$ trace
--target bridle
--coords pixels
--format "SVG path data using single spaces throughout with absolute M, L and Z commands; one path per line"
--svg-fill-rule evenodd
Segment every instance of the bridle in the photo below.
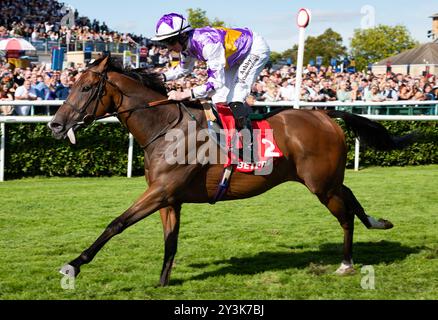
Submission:
M 64 103 L 69 106 L 77 113 L 79 113 L 79 116 L 82 116 L 82 120 L 77 123 L 76 122 L 76 126 L 88 126 L 98 120 L 102 119 L 104 117 L 96 117 L 96 114 L 99 104 L 106 93 L 105 86 L 106 88 L 106 82 L 116 87 L 121 93 L 122 100 L 125 94 L 114 84 L 108 80 L 107 70 L 102 73 L 90 70 L 87 71 L 90 72 L 100 77 L 98 84 L 92 87 L 92 93 L 82 108 L 79 108 L 70 102 L 66 101 Z M 87 113 L 88 108 L 93 101 L 95 101 L 95 104 L 93 108 L 91 113 Z
M 121 114 L 132 112 L 149 107 L 154 107 L 171 103 L 175 103 L 176 101 L 165 99 L 151 102 L 135 107 L 123 111 L 119 111 L 120 106 L 123 104 L 123 98 L 128 95 L 122 91 L 119 87 L 108 79 L 108 71 L 98 72 L 91 70 L 87 70 L 100 78 L 99 82 L 94 86 L 92 93 L 82 108 L 79 108 L 66 100 L 64 103 L 69 106 L 82 117 L 82 120 L 76 123 L 75 127 L 89 126 L 95 122 L 104 119 L 112 117 L 117 117 Z M 97 117 L 96 115 L 99 105 L 102 101 L 102 98 L 107 94 L 105 89 L 107 83 L 114 87 L 120 94 L 120 101 L 116 107 L 116 112 Z M 95 104 L 91 113 L 87 113 L 89 106 L 95 99 Z
M 82 120 L 76 123 L 73 127 L 76 129 L 83 126 L 85 127 L 89 126 L 95 122 L 106 118 L 115 117 L 119 118 L 119 115 L 126 113 L 130 113 L 147 108 L 168 105 L 174 103 L 178 105 L 180 112 L 179 116 L 174 123 L 170 124 L 162 129 L 162 130 L 150 139 L 146 144 L 140 147 L 145 150 L 154 142 L 165 134 L 172 127 L 178 124 L 182 118 L 181 107 L 196 121 L 199 122 L 191 112 L 187 108 L 184 104 L 179 101 L 169 100 L 167 99 L 149 102 L 129 109 L 128 110 L 118 111 L 123 103 L 123 98 L 128 95 L 122 91 L 119 87 L 108 79 L 108 70 L 104 70 L 103 72 L 99 72 L 87 70 L 100 77 L 99 82 L 94 86 L 92 93 L 82 108 L 79 108 L 68 101 L 63 102 L 70 107 L 82 117 Z M 121 97 L 115 112 L 106 114 L 98 117 L 96 115 L 99 105 L 102 101 L 102 99 L 106 94 L 105 88 L 107 83 L 114 87 L 119 92 Z M 91 113 L 87 113 L 87 109 L 94 100 L 96 101 Z

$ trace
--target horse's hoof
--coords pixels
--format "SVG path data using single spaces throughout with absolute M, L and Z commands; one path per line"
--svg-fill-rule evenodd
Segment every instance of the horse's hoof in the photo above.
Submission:
M 63 275 L 72 278 L 76 278 L 78 275 L 80 271 L 80 269 L 70 265 L 69 263 L 61 268 L 59 272 Z
M 391 229 L 395 226 L 389 221 L 384 219 L 381 219 L 377 220 L 370 216 L 368 219 L 370 225 L 368 228 L 370 229 L 385 230 Z
M 342 263 L 340 267 L 339 267 L 335 273 L 338 275 L 343 276 L 352 275 L 356 272 L 352 264 L 346 264 Z
M 382 219 L 379 219 L 379 222 L 383 224 L 384 227 L 382 228 L 385 230 L 392 229 L 394 226 L 390 221 Z
M 160 282 L 155 285 L 154 286 L 155 289 L 164 288 L 168 286 L 168 284 L 164 284 Z
M 169 286 L 169 281 L 170 283 L 169 279 L 165 280 L 160 280 L 159 286 L 164 288 L 165 287 Z

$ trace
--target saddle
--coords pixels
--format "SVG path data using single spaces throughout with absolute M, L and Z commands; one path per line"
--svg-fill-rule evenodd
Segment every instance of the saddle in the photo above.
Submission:
M 209 136 L 220 148 L 226 155 L 226 161 L 224 164 L 224 173 L 217 194 L 213 203 L 219 201 L 225 194 L 228 188 L 230 179 L 233 171 L 249 174 L 262 175 L 267 175 L 271 173 L 274 165 L 274 160 L 283 156 L 283 154 L 277 145 L 275 141 L 272 128 L 267 120 L 272 114 L 261 115 L 257 114 L 251 114 L 250 119 L 252 122 L 252 133 L 247 130 L 244 132 L 237 132 L 235 124 L 235 119 L 230 109 L 222 105 L 213 106 L 209 104 L 203 104 L 205 114 L 207 119 Z M 242 147 L 252 142 L 253 144 L 253 157 L 248 153 L 250 149 Z

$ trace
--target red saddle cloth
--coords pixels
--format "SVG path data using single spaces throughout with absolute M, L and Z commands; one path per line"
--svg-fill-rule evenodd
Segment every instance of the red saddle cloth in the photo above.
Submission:
M 275 141 L 272 130 L 268 121 L 264 120 L 256 121 L 252 121 L 252 125 L 254 134 L 253 140 L 254 144 L 258 149 L 253 151 L 257 156 L 257 163 L 248 163 L 242 160 L 241 158 L 237 159 L 237 156 L 231 152 L 231 146 L 233 138 L 236 133 L 234 117 L 229 107 L 218 104 L 216 106 L 226 137 L 226 144 L 229 150 L 225 166 L 225 168 L 235 164 L 237 172 L 250 173 L 263 170 L 267 165 L 269 161 L 278 158 L 283 157 L 283 154 Z

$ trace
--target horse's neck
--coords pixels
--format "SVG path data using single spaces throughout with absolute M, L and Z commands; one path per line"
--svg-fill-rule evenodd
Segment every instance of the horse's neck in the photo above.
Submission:
M 119 103 L 120 105 L 118 109 L 120 119 L 134 137 L 141 147 L 147 147 L 173 127 L 176 126 L 183 117 L 187 117 L 186 122 L 184 119 L 182 124 L 177 127 L 185 131 L 188 129 L 186 123 L 193 117 L 197 119 L 198 123 L 203 122 L 201 110 L 192 109 L 188 113 L 183 111 L 175 104 L 164 105 L 155 107 L 148 107 L 148 103 L 161 100 L 168 98 L 167 97 L 151 89 L 139 84 L 134 81 L 116 81 L 122 78 L 116 78 L 115 81 L 121 91 L 127 93 Z M 201 108 L 200 103 L 190 102 L 188 106 Z
M 125 97 L 119 112 L 119 117 L 121 121 L 127 128 L 134 137 L 141 147 L 145 148 L 152 143 L 155 138 L 162 133 L 165 128 L 171 124 L 177 121 L 180 115 L 180 110 L 174 105 L 168 105 L 153 107 L 149 107 L 148 103 L 166 98 L 152 91 L 142 88 L 141 87 L 140 95 Z

